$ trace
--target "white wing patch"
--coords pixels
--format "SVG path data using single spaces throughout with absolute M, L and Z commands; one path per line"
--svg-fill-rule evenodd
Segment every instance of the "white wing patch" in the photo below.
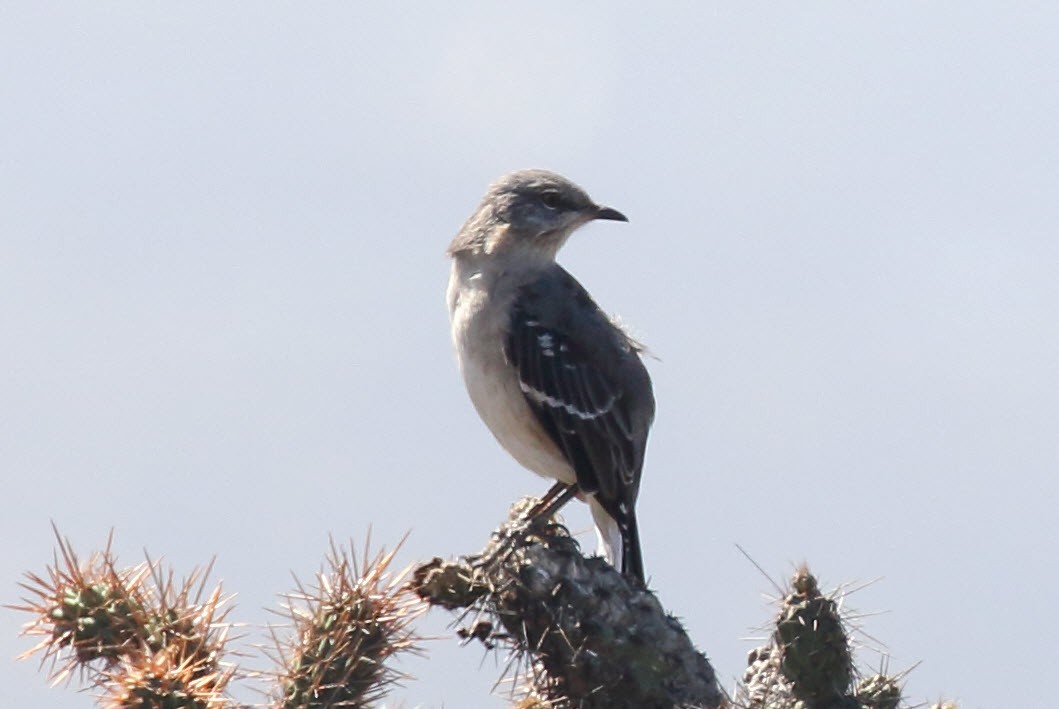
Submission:
M 523 393 L 539 404 L 564 410 L 568 414 L 583 420 L 591 420 L 607 414 L 613 407 L 617 396 L 610 396 L 605 404 L 599 408 L 588 412 L 579 409 L 573 405 L 535 389 L 520 379 L 519 384 Z

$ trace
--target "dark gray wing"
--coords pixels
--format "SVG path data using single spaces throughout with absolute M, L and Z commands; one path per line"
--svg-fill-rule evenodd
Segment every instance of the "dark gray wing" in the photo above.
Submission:
M 561 270 L 562 277 L 524 287 L 512 308 L 506 355 L 516 369 L 523 394 L 537 418 L 575 470 L 580 489 L 594 494 L 606 510 L 619 521 L 632 511 L 638 491 L 647 431 L 654 410 L 646 371 L 628 339 L 618 331 L 573 278 Z

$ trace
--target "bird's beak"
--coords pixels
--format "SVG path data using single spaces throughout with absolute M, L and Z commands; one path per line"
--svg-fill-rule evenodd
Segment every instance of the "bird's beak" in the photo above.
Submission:
M 615 209 L 603 206 L 596 206 L 594 213 L 591 216 L 592 219 L 610 220 L 628 222 L 628 218 L 623 214 Z

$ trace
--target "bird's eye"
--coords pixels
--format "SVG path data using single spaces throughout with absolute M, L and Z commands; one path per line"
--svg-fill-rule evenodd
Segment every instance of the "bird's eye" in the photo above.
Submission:
M 541 203 L 547 208 L 553 210 L 559 209 L 561 203 L 561 199 L 559 193 L 555 191 L 546 191 L 541 196 Z

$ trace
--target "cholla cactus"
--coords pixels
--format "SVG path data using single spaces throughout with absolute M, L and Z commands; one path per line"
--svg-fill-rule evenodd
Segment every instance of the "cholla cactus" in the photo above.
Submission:
M 35 616 L 24 628 L 24 634 L 43 638 L 21 657 L 25 658 L 40 652 L 53 663 L 52 680 L 60 683 L 78 668 L 96 683 L 109 686 L 104 704 L 110 707 L 149 707 L 158 706 L 215 708 L 224 705 L 224 692 L 234 670 L 221 664 L 229 626 L 224 622 L 228 598 L 222 597 L 219 585 L 204 597 L 205 580 L 210 571 L 195 572 L 181 584 L 175 584 L 172 575 L 152 560 L 119 571 L 109 541 L 103 551 L 92 555 L 86 563 L 80 563 L 69 542 L 56 534 L 60 551 L 44 576 L 28 573 L 22 586 L 33 595 L 17 608 Z
M 325 570 L 318 573 L 316 587 L 287 596 L 286 613 L 293 626 L 293 637 L 285 641 L 277 639 L 278 684 L 273 706 L 288 709 L 342 707 L 363 707 L 384 696 L 392 685 L 404 677 L 386 663 L 397 652 L 415 652 L 418 638 L 410 629 L 410 624 L 423 608 L 416 597 L 408 592 L 404 584 L 405 571 L 394 573 L 389 570 L 396 550 L 371 556 L 365 549 L 363 574 L 352 555 L 333 545 Z
M 894 676 L 883 670 L 861 680 L 852 687 L 855 674 L 849 640 L 839 604 L 834 597 L 822 594 L 815 578 L 804 565 L 795 572 L 788 592 L 783 596 L 769 643 L 752 651 L 738 695 L 738 705 L 747 709 L 898 709 L 902 700 L 901 682 L 903 675 Z
M 719 687 L 710 663 L 692 644 L 677 620 L 665 612 L 652 592 L 632 586 L 600 558 L 585 559 L 565 528 L 553 519 L 527 524 L 521 513 L 532 501 L 523 501 L 484 552 L 471 562 L 435 560 L 416 569 L 413 579 L 390 569 L 396 552 L 363 553 L 360 560 L 335 544 L 314 585 L 286 596 L 285 613 L 291 624 L 289 638 L 272 629 L 276 648 L 270 706 L 274 709 L 369 707 L 405 676 L 389 665 L 395 653 L 419 651 L 411 623 L 425 607 L 416 596 L 474 619 L 458 635 L 512 651 L 518 709 L 724 708 L 732 705 L 747 709 L 900 709 L 903 675 L 893 676 L 884 666 L 872 675 L 858 675 L 853 666 L 849 637 L 837 598 L 821 593 L 816 578 L 804 567 L 796 572 L 782 600 L 768 644 L 753 651 L 733 704 Z M 22 586 L 30 595 L 18 609 L 33 614 L 23 633 L 41 638 L 22 658 L 38 654 L 51 661 L 54 682 L 70 678 L 75 668 L 101 689 L 100 704 L 107 709 L 235 709 L 226 692 L 237 668 L 222 661 L 229 635 L 228 602 L 218 586 L 206 592 L 209 567 L 179 583 L 156 561 L 120 569 L 109 544 L 82 564 L 67 541 L 57 535 L 59 551 L 44 575 L 28 573 Z M 937 702 L 930 709 L 956 709 L 955 703 Z
M 791 583 L 791 592 L 784 598 L 776 625 L 774 644 L 780 652 L 780 667 L 783 675 L 790 681 L 794 697 L 812 705 L 825 704 L 846 694 L 851 684 L 853 667 L 849 643 L 836 601 L 821 594 L 815 577 L 804 566 L 795 573 Z
M 52 679 L 59 683 L 78 669 L 103 691 L 100 704 L 108 709 L 224 709 L 234 706 L 225 691 L 237 669 L 221 661 L 228 639 L 227 604 L 219 586 L 206 594 L 204 584 L 210 568 L 178 584 L 159 563 L 150 561 L 119 570 L 108 543 L 104 551 L 92 555 L 86 563 L 80 563 L 69 542 L 59 537 L 59 553 L 45 575 L 27 574 L 23 586 L 32 596 L 14 608 L 34 614 L 23 633 L 43 638 L 23 658 L 40 653 L 53 664 Z M 361 707 L 383 695 L 401 676 L 386 664 L 395 652 L 414 650 L 417 639 L 408 625 L 423 606 L 404 586 L 404 573 L 390 572 L 394 552 L 363 556 L 363 570 L 353 557 L 333 545 L 327 568 L 318 575 L 316 588 L 302 588 L 287 597 L 287 613 L 293 624 L 293 639 L 277 642 L 279 669 L 272 673 L 277 679 L 272 706 L 284 709 L 308 707 Z

